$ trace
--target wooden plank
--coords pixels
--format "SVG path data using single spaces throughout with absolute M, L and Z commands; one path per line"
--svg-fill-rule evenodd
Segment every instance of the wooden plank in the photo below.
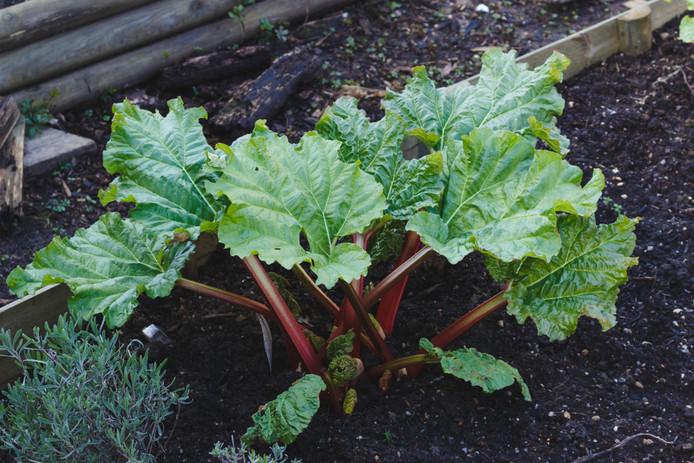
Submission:
M 636 56 L 645 52 L 651 48 L 652 41 L 651 10 L 647 5 L 639 8 L 634 9 L 618 18 L 617 23 L 619 43 L 620 50 L 628 56 Z
M 73 158 L 95 153 L 97 149 L 96 144 L 93 140 L 51 128 L 46 128 L 40 133 L 31 138 L 27 138 L 25 142 L 24 159 L 24 175 L 28 177 L 42 174 L 53 170 L 58 167 L 61 161 L 69 161 Z
M 551 55 L 555 51 L 562 53 L 571 60 L 570 66 L 564 73 L 564 79 L 570 78 L 589 66 L 598 63 L 620 51 L 617 21 L 621 16 L 629 14 L 633 9 L 583 30 L 533 51 L 518 58 L 517 62 L 527 64 L 532 69 L 544 63 Z M 667 22 L 686 11 L 686 0 L 674 0 L 670 3 L 663 0 L 652 0 L 645 4 L 651 11 L 651 24 L 653 30 L 660 28 Z M 474 85 L 480 77 L 474 76 L 453 85 Z
M 0 93 L 7 93 L 79 68 L 121 53 L 223 17 L 237 4 L 237 0 L 198 0 L 194 3 L 187 0 L 164 0 L 114 16 L 84 26 L 4 53 L 0 57 Z
M 11 131 L 19 119 L 21 115 L 20 111 L 14 100 L 10 97 L 6 97 L 0 96 L 0 148 L 2 148 L 10 134 Z
M 13 332 L 20 330 L 25 333 L 31 333 L 35 327 L 43 327 L 45 323 L 54 324 L 59 316 L 67 312 L 67 300 L 70 296 L 71 292 L 66 284 L 50 285 L 39 290 L 34 294 L 8 304 L 0 308 L 0 328 L 7 329 Z M 7 358 L 0 358 L 0 386 L 16 378 L 22 372 L 15 364 L 13 359 Z
M 23 174 L 24 129 L 25 125 L 19 109 L 11 97 L 0 97 L 0 227 L 4 228 L 12 219 L 14 215 L 21 214 Z
M 0 52 L 19 47 L 105 17 L 111 16 L 131 8 L 151 3 L 152 0 L 31 0 L 5 8 L 0 11 Z
M 273 23 L 303 21 L 309 16 L 340 7 L 354 0 L 266 0 L 245 8 L 245 14 L 242 22 L 229 18 L 190 30 L 175 36 L 81 69 L 43 83 L 38 86 L 15 91 L 12 95 L 17 102 L 29 98 L 39 102 L 48 102 L 50 92 L 57 89 L 59 96 L 50 99 L 55 111 L 63 111 L 96 98 L 103 92 L 111 88 L 122 88 L 139 83 L 153 77 L 163 68 L 189 56 L 197 47 L 210 50 L 242 42 L 247 37 L 252 36 L 259 32 L 261 19 L 268 19 Z

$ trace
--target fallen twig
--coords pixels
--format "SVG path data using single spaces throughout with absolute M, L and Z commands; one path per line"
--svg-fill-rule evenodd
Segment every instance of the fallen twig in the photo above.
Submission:
M 659 437 L 649 433 L 639 433 L 628 437 L 624 439 L 620 442 L 612 447 L 605 450 L 582 457 L 575 460 L 570 463 L 583 463 L 587 462 L 604 455 L 610 453 L 619 448 L 624 446 L 629 442 L 639 437 L 648 437 L 656 440 L 664 444 L 673 446 L 674 442 L 667 441 Z
M 684 80 L 684 81 L 686 85 L 690 91 L 690 92 L 694 97 L 694 88 L 689 84 L 687 76 L 685 71 L 683 70 L 685 69 L 681 69 Z

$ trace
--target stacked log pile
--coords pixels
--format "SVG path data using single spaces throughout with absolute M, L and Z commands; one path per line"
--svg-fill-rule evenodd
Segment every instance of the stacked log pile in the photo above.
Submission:
M 259 32 L 262 19 L 272 23 L 305 21 L 310 17 L 342 6 L 352 0 L 264 0 L 245 7 L 240 17 L 232 17 L 228 14 L 239 4 L 238 0 L 83 0 L 32 0 L 0 10 L 0 95 L 10 95 L 17 101 L 32 99 L 37 102 L 47 102 L 58 112 L 96 98 L 111 88 L 125 88 L 154 77 L 163 68 L 184 59 L 199 50 L 212 50 L 240 43 Z

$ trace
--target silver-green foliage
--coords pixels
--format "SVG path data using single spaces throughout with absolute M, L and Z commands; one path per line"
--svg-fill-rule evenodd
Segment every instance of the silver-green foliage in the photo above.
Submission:
M 283 463 L 287 462 L 288 457 L 284 454 L 286 447 L 275 444 L 270 447 L 271 455 L 264 455 L 256 453 L 253 449 L 248 449 L 244 443 L 237 447 L 232 441 L 232 446 L 224 446 L 221 442 L 217 442 L 213 450 L 210 454 L 218 459 L 223 463 Z M 290 463 L 300 463 L 301 460 L 292 459 Z
M 40 334 L 37 327 L 31 337 L 20 332 L 13 334 L 6 330 L 0 330 L 0 355 L 12 357 L 21 365 L 24 375 L 4 392 L 7 405 L 0 403 L 0 447 L 9 450 L 21 461 L 51 461 L 90 462 L 123 461 L 147 463 L 156 461 L 153 453 L 157 442 L 163 435 L 164 419 L 172 413 L 172 406 L 187 402 L 188 389 L 169 390 L 171 385 L 164 382 L 163 365 L 150 364 L 147 357 L 135 354 L 138 346 L 135 342 L 127 346 L 118 344 L 118 335 L 108 335 L 93 320 L 84 326 L 63 316 L 53 328 L 46 325 L 45 334 Z

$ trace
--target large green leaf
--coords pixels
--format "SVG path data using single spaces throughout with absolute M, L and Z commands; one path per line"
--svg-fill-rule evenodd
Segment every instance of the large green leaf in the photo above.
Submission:
M 79 229 L 71 239 L 56 238 L 44 249 L 37 252 L 33 262 L 24 269 L 18 267 L 10 273 L 6 281 L 13 293 L 21 297 L 33 293 L 39 288 L 50 284 L 64 282 L 70 287 L 73 295 L 68 301 L 71 312 L 77 316 L 87 318 L 95 314 L 103 314 L 109 327 L 120 326 L 127 321 L 137 303 L 138 296 L 144 292 L 151 297 L 163 297 L 171 292 L 175 282 L 180 276 L 180 271 L 195 246 L 189 242 L 177 242 L 167 247 L 165 237 L 151 237 L 141 224 L 123 219 L 116 213 L 108 213 L 87 229 Z
M 407 219 L 422 208 L 435 206 L 443 188 L 440 174 L 442 167 L 440 154 L 436 153 L 418 159 L 406 160 L 403 156 L 401 148 L 406 132 L 406 123 L 401 117 L 388 111 L 384 118 L 374 123 L 370 122 L 365 112 L 358 109 L 356 99 L 343 97 L 325 112 L 316 126 L 316 131 L 324 138 L 341 142 L 340 151 L 341 159 L 346 162 L 358 162 L 362 170 L 373 175 L 383 187 L 388 207 L 387 213 L 398 219 Z
M 267 263 L 277 262 L 287 269 L 303 261 L 309 262 L 317 277 L 317 283 L 331 288 L 339 278 L 349 281 L 366 273 L 371 260 L 366 252 L 351 242 L 339 242 L 340 238 L 365 231 L 374 220 L 381 218 L 386 206 L 381 186 L 369 175 L 360 170 L 357 165 L 344 163 L 338 156 L 339 142 L 326 140 L 315 134 L 306 134 L 298 145 L 290 144 L 288 140 L 269 131 L 260 120 L 252 135 L 239 138 L 230 148 L 222 145 L 210 163 L 221 169 L 222 175 L 216 183 L 208 185 L 208 190 L 226 195 L 232 203 L 219 225 L 218 238 L 229 248 L 231 253 L 242 258 L 254 254 Z M 300 234 L 305 236 L 308 248 L 301 247 Z
M 307 427 L 320 406 L 319 393 L 326 389 L 325 383 L 318 375 L 308 374 L 297 381 L 286 391 L 278 395 L 276 399 L 268 403 L 253 415 L 254 426 L 250 427 L 242 437 L 242 441 L 247 445 L 260 444 L 271 444 L 277 442 L 288 444 L 294 441 L 298 435 Z
M 574 332 L 579 318 L 583 315 L 597 319 L 605 330 L 615 325 L 616 300 L 620 285 L 627 281 L 627 269 L 637 263 L 637 258 L 630 257 L 635 245 L 634 227 L 638 221 L 621 216 L 612 224 L 596 225 L 594 217 L 581 217 L 573 215 L 562 215 L 557 222 L 563 245 L 560 252 L 548 262 L 535 258 L 528 258 L 514 268 L 513 272 L 496 270 L 498 276 L 506 277 L 511 283 L 505 297 L 508 301 L 508 311 L 522 323 L 529 317 L 536 323 L 539 333 L 546 335 L 552 340 L 563 339 Z
M 510 386 L 517 381 L 521 388 L 522 394 L 526 401 L 531 401 L 531 396 L 528 387 L 517 370 L 505 362 L 496 358 L 489 354 L 479 352 L 473 348 L 465 348 L 452 351 L 446 351 L 434 346 L 427 339 L 421 338 L 420 347 L 439 360 L 443 371 L 456 377 L 469 382 L 473 385 L 481 387 L 485 393 L 490 393 Z
M 568 164 L 559 153 L 536 150 L 531 143 L 516 133 L 479 128 L 463 138 L 462 142 L 450 142 L 444 151 L 447 167 L 447 187 L 442 198 L 439 213 L 423 211 L 408 222 L 407 229 L 419 233 L 424 242 L 446 257 L 452 263 L 456 263 L 473 250 L 477 249 L 505 261 L 515 260 L 530 256 L 548 260 L 559 252 L 562 240 L 556 230 L 556 212 L 563 212 L 582 215 L 592 215 L 604 184 L 602 173 L 597 169 L 586 186 L 581 186 L 582 170 Z
M 171 236 L 174 231 L 186 230 L 195 240 L 200 232 L 215 228 L 214 223 L 223 209 L 204 189 L 204 182 L 216 178 L 202 170 L 206 160 L 207 152 L 212 151 L 204 137 L 199 119 L 207 116 L 203 108 L 185 109 L 181 98 L 168 101 L 170 111 L 166 117 L 140 109 L 127 101 L 114 105 L 114 113 L 111 138 L 103 155 L 105 168 L 111 173 L 121 174 L 111 184 L 108 190 L 100 194 L 103 204 L 114 200 L 138 203 L 129 216 L 147 225 L 153 234 Z
M 484 54 L 478 83 L 474 87 L 461 85 L 437 89 L 423 67 L 417 67 L 402 93 L 387 91 L 384 107 L 402 116 L 408 122 L 408 130 L 422 129 L 442 137 L 438 145 L 442 147 L 450 141 L 472 132 L 475 128 L 484 127 L 531 134 L 529 119 L 532 115 L 547 128 L 564 148 L 569 142 L 557 131 L 555 115 L 563 113 L 564 101 L 553 86 L 562 79 L 562 71 L 568 67 L 568 59 L 557 53 L 553 54 L 543 65 L 531 71 L 527 70 L 527 65 L 515 63 L 515 52 L 503 53 L 496 48 Z

